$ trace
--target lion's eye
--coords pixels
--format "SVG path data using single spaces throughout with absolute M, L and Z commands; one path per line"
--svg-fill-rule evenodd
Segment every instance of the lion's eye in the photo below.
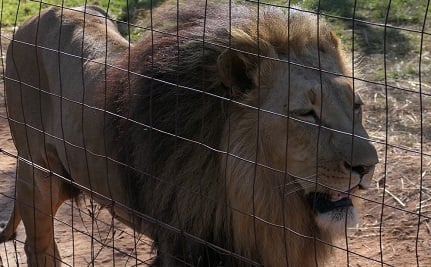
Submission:
M 315 116 L 315 112 L 312 110 L 308 111 L 302 111 L 301 113 L 297 114 L 302 117 L 311 117 L 309 116 L 313 117 Z
M 302 110 L 304 111 L 299 111 L 295 112 L 295 115 L 302 119 L 309 121 L 314 121 L 312 122 L 317 123 L 319 122 L 319 118 L 316 113 L 312 110 Z

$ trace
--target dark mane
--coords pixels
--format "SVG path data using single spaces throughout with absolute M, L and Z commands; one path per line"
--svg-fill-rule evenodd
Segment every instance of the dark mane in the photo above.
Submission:
M 139 123 L 133 123 L 124 119 L 112 118 L 111 127 L 116 127 L 118 144 L 121 149 L 119 158 L 127 160 L 126 164 L 139 171 L 129 173 L 129 186 L 132 199 L 131 207 L 193 235 L 201 237 L 211 243 L 224 243 L 224 249 L 229 242 L 225 236 L 217 236 L 216 232 L 199 233 L 188 227 L 197 224 L 213 229 L 210 225 L 214 224 L 217 209 L 227 204 L 216 202 L 222 192 L 212 190 L 225 188 L 218 172 L 220 168 L 217 164 L 219 155 L 212 150 L 219 150 L 221 135 L 227 116 L 229 90 L 217 80 L 216 69 L 217 58 L 221 51 L 220 47 L 183 39 L 178 42 L 175 36 L 155 34 L 153 40 L 148 36 L 135 45 L 131 51 L 130 62 L 126 59 L 119 63 L 119 67 L 127 70 L 130 63 L 130 74 L 112 68 L 108 73 L 109 110 Z M 184 257 L 196 264 L 200 261 L 203 266 L 211 266 L 193 257 L 204 254 L 197 246 L 162 228 L 156 228 L 156 243 L 171 242 L 177 238 L 177 249 L 187 249 L 183 252 Z M 182 217 L 172 208 L 179 204 L 189 206 L 201 205 L 192 216 L 178 224 L 178 217 Z M 190 176 L 201 177 L 201 185 L 189 184 Z M 141 194 L 144 187 L 153 189 L 154 194 Z M 166 254 L 178 254 L 178 252 L 165 251 Z M 191 158 L 198 160 L 190 163 Z M 162 190 L 165 194 L 156 194 Z M 217 233 L 224 233 L 223 228 Z

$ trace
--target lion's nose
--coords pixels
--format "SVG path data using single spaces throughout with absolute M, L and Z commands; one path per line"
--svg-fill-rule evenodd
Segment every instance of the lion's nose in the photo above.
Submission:
M 349 163 L 345 162 L 344 163 L 344 167 L 348 170 L 356 173 L 360 175 L 361 176 L 363 176 L 369 173 L 373 166 L 357 165 L 359 166 L 351 166 Z

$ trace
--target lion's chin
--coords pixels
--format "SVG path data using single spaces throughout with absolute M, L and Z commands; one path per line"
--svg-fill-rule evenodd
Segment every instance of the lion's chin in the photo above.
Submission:
M 308 199 L 310 206 L 314 210 L 315 218 L 317 225 L 320 229 L 325 230 L 330 232 L 334 235 L 337 235 L 345 233 L 346 227 L 353 227 L 357 225 L 358 221 L 358 214 L 356 210 L 350 197 L 344 197 L 339 199 L 335 201 L 331 199 L 330 195 L 323 193 L 308 193 Z
M 353 227 L 357 225 L 358 221 L 358 214 L 354 206 L 350 206 L 348 207 L 336 208 L 336 209 L 323 213 L 317 212 L 315 215 L 315 219 L 317 224 L 320 229 L 328 231 L 335 235 L 345 234 L 346 227 Z

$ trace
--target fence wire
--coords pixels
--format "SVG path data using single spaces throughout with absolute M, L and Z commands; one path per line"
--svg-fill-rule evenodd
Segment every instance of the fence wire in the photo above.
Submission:
M 2 75 L 0 96 L 0 222 L 3 229 L 9 219 L 14 226 L 22 220 L 15 233 L 0 234 L 0 266 L 108 265 L 145 266 L 425 266 L 431 265 L 431 58 L 431 38 L 430 1 L 292 1 L 230 1 L 226 0 L 160 1 L 2 0 L 0 16 L 0 48 Z M 368 186 L 366 180 L 375 163 L 374 175 Z M 345 54 L 337 54 L 340 45 Z

